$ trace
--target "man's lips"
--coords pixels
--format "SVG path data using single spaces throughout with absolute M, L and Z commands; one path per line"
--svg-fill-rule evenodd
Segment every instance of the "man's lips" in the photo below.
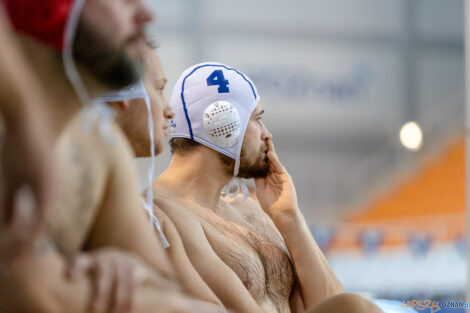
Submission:
M 138 33 L 132 36 L 128 39 L 127 44 L 129 46 L 137 46 L 139 47 L 144 46 L 146 42 L 145 37 L 142 33 Z

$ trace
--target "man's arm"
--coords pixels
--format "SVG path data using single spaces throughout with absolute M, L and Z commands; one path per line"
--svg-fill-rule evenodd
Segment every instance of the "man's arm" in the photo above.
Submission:
M 43 234 L 26 250 L 22 250 L 20 255 L 13 257 L 4 257 L 7 253 L 9 244 L 15 243 L 2 241 L 2 249 L 0 253 L 0 312 L 40 312 L 60 313 L 65 308 L 64 304 L 69 303 L 72 312 L 87 312 L 88 300 L 92 291 L 88 282 L 83 277 L 72 283 L 65 279 L 66 263 L 48 239 Z M 5 231 L 1 230 L 4 236 Z
M 263 312 L 236 274 L 220 259 L 211 246 L 200 223 L 184 216 L 183 212 L 175 213 L 169 200 L 157 199 L 158 205 L 169 217 L 175 226 L 181 238 L 190 261 L 203 279 L 226 308 L 235 312 L 242 313 L 261 313 Z
M 45 104 L 42 93 L 32 72 L 28 67 L 26 60 L 11 33 L 0 5 L 0 113 L 5 133 L 2 142 L 1 161 L 4 178 L 2 184 L 5 189 L 5 197 L 2 202 L 2 209 L 1 216 L 6 223 L 10 222 L 13 208 L 12 204 L 19 189 L 23 186 L 29 186 L 33 192 L 37 206 L 36 212 L 38 216 L 36 226 L 33 230 L 37 230 L 38 226 L 43 219 L 43 213 L 48 204 L 54 189 L 52 185 L 53 162 L 51 137 L 47 128 L 48 124 L 46 120 L 48 116 L 44 112 Z
M 280 232 L 285 242 L 293 261 L 298 278 L 305 308 L 307 309 L 336 294 L 343 292 L 343 288 L 313 237 L 298 206 L 295 190 L 292 180 L 286 170 L 279 161 L 275 153 L 273 143 L 269 139 L 268 144 L 269 149 L 268 153 L 268 157 L 270 164 L 270 171 L 267 177 L 255 180 L 257 189 L 257 197 L 262 208 L 270 217 Z
M 201 277 L 192 264 L 187 255 L 180 236 L 177 231 L 174 225 L 165 213 L 155 205 L 154 208 L 155 214 L 162 226 L 162 228 L 170 245 L 166 250 L 171 262 L 177 273 L 180 281 L 184 289 L 191 295 L 200 300 L 209 302 L 223 307 L 221 302 Z
M 186 313 L 198 308 L 200 312 L 224 312 L 214 305 L 202 304 L 182 296 L 178 290 L 172 290 L 166 279 L 155 273 L 154 269 L 146 265 L 142 259 L 137 256 L 114 249 L 105 249 L 82 255 L 79 259 L 89 260 L 77 268 L 78 263 L 69 264 L 59 252 L 43 228 L 33 240 L 19 250 L 15 249 L 18 241 L 22 237 L 24 232 L 33 222 L 26 202 L 18 201 L 15 205 L 14 217 L 11 225 L 0 224 L 0 312 L 31 313 L 99 313 L 103 312 L 140 313 L 154 313 L 156 308 L 163 313 Z M 92 300 L 98 300 L 103 304 L 98 312 L 91 309 Z M 129 297 L 128 293 L 132 293 L 130 306 L 125 304 Z M 121 309 L 116 311 L 111 309 Z
M 99 248 L 112 246 L 125 251 L 129 251 L 137 254 L 164 276 L 170 278 L 169 284 L 175 284 L 175 273 L 170 264 L 159 238 L 155 233 L 149 218 L 142 205 L 141 198 L 137 189 L 137 180 L 134 171 L 130 147 L 118 126 L 113 124 L 112 134 L 114 138 L 114 144 L 110 146 L 107 142 L 100 143 L 109 146 L 104 147 L 108 166 L 109 164 L 106 191 L 86 247 L 91 250 Z
M 113 304 L 111 298 L 107 303 L 109 307 L 102 311 L 91 311 L 91 300 L 93 289 L 90 277 L 85 274 L 68 280 L 68 265 L 63 258 L 49 241 L 42 239 L 41 243 L 32 250 L 25 252 L 13 260 L 0 258 L 0 312 L 29 313 L 74 313 L 109 312 Z M 184 313 L 195 312 L 220 313 L 224 312 L 220 308 L 183 297 L 179 292 L 169 290 L 166 279 L 162 279 L 145 266 L 139 265 L 137 269 L 143 278 L 138 281 L 134 291 L 135 295 L 132 306 L 126 313 L 153 313 L 157 311 L 163 313 Z M 127 255 L 124 257 L 131 258 L 131 256 Z
M 315 241 L 299 209 L 297 207 L 291 215 L 276 219 L 274 222 L 281 234 L 285 242 L 294 264 L 301 290 L 304 304 L 306 309 L 311 307 L 334 295 L 345 291 L 334 273 L 327 260 Z

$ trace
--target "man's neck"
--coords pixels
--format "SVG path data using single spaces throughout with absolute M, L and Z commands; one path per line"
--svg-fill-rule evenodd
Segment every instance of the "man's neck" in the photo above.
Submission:
M 176 154 L 173 155 L 170 165 L 162 174 L 157 181 L 170 189 L 178 198 L 197 203 L 203 207 L 214 210 L 217 208 L 220 201 L 220 194 L 224 186 L 228 184 L 232 176 L 227 172 L 227 168 L 223 165 L 216 152 L 206 147 L 197 147 L 199 148 L 183 156 Z

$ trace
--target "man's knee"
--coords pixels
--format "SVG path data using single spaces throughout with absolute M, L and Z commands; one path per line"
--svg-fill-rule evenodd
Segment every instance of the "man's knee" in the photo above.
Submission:
M 329 299 L 336 302 L 336 307 L 341 308 L 344 312 L 353 313 L 383 313 L 383 311 L 376 305 L 370 301 L 360 295 L 347 293 L 343 293 L 335 296 Z

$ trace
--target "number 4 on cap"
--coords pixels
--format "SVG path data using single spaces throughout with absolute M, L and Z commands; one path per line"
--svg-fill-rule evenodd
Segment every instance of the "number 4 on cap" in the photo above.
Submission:
M 229 83 L 229 81 L 225 79 L 222 70 L 214 70 L 211 75 L 207 78 L 207 85 L 210 86 L 217 85 L 219 86 L 218 91 L 218 93 L 228 93 L 230 92 L 228 87 Z

